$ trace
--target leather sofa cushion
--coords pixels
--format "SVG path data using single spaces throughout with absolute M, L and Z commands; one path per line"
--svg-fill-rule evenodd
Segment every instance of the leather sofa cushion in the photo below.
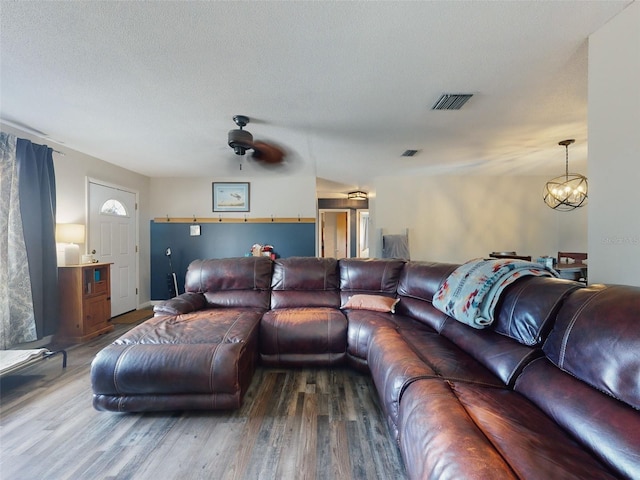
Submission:
M 603 480 L 616 478 L 608 468 L 597 460 L 580 444 L 573 439 L 549 417 L 519 393 L 509 390 L 489 388 L 470 383 L 452 382 L 452 389 L 472 420 L 500 453 L 519 478 L 534 479 L 598 478 Z
M 291 257 L 278 259 L 274 261 L 274 268 L 271 286 L 272 290 L 278 291 L 291 290 L 338 290 L 339 284 L 337 266 L 337 260 L 332 258 L 300 257 Z
M 372 377 L 375 384 L 382 408 L 391 432 L 397 441 L 398 429 L 397 424 L 402 394 L 409 384 L 420 378 L 436 378 L 437 374 L 422 361 L 404 341 L 398 332 L 394 329 L 386 327 L 377 330 L 370 343 L 367 358 Z
M 637 348 L 640 343 L 640 287 L 595 285 L 579 290 L 570 297 L 558 314 L 555 326 L 544 346 L 544 352 L 555 365 L 599 390 L 619 399 L 635 408 L 640 410 L 640 353 Z
M 518 478 L 491 443 L 471 420 L 445 380 L 416 380 L 408 386 L 403 394 L 399 412 L 399 440 L 400 448 L 409 478 L 416 479 L 452 480 L 469 479 L 513 480 Z
M 601 392 L 554 366 L 548 359 L 543 357 L 536 360 L 526 367 L 516 382 L 514 389 L 525 396 L 548 416 L 554 422 L 581 442 L 584 449 L 588 449 L 622 478 L 640 478 L 640 415 L 632 407 Z M 594 475 L 589 475 L 582 478 L 601 478 Z
M 506 388 L 502 380 L 470 355 L 462 350 L 449 340 L 424 326 L 420 328 L 406 328 L 403 323 L 399 330 L 400 335 L 422 361 L 427 365 L 439 376 L 447 380 L 458 380 L 493 386 L 501 388 Z
M 306 307 L 340 308 L 339 280 L 337 265 L 337 260 L 332 258 L 298 257 L 275 259 L 271 287 L 271 309 Z
M 411 316 L 424 323 L 439 332 L 447 318 L 445 314 L 434 308 L 431 303 L 434 295 L 440 285 L 458 266 L 457 264 L 412 261 L 406 264 L 401 273 L 397 293 L 401 299 L 397 307 L 397 312 L 402 314 Z
M 272 268 L 272 261 L 266 257 L 240 257 L 236 258 L 195 260 L 189 265 L 185 279 L 185 292 L 203 293 L 210 307 L 252 307 L 268 309 L 270 300 L 270 288 Z
M 405 297 L 410 297 L 429 302 L 431 302 L 435 293 L 439 288 L 441 284 L 459 265 L 457 264 L 413 261 L 406 264 L 401 274 L 398 289 L 398 294 Z
M 173 315 L 186 314 L 200 309 L 207 308 L 208 304 L 205 296 L 201 293 L 190 292 L 186 292 L 178 296 L 162 302 L 154 306 L 154 316 Z
M 473 357 L 499 378 L 506 385 L 511 386 L 526 364 L 538 357 L 542 356 L 541 349 L 533 348 L 523 345 L 510 338 L 497 334 L 490 329 L 478 330 L 457 321 L 448 316 L 446 321 L 440 333 L 449 339 L 465 352 Z
M 413 318 L 432 329 L 439 332 L 446 322 L 449 317 L 444 313 L 432 306 L 431 302 L 408 297 L 401 297 L 396 307 L 396 313 Z
M 112 343 L 118 345 L 150 344 L 159 345 L 184 344 L 182 345 L 198 344 L 239 343 L 247 341 L 247 337 L 257 328 L 264 311 L 260 309 L 241 308 L 237 309 L 208 309 L 188 314 L 176 316 L 153 317 L 130 330 Z
M 271 310 L 265 313 L 260 323 L 260 355 L 263 363 L 281 365 L 331 365 L 344 362 L 347 348 L 347 319 L 340 310 L 332 308 L 310 308 L 291 308 Z
M 349 357 L 356 361 L 356 367 L 360 369 L 360 362 L 357 360 L 364 360 L 365 367 L 370 342 L 377 329 L 384 327 L 388 327 L 395 328 L 396 324 L 397 316 L 384 312 L 376 312 L 364 310 L 344 310 L 348 320 L 348 330 L 347 334 L 348 352 Z
M 542 344 L 550 330 L 557 312 L 565 298 L 572 292 L 581 288 L 581 284 L 565 280 L 545 277 L 523 277 L 505 289 L 495 312 L 495 320 L 492 326 L 494 331 L 529 346 L 538 346 Z
M 395 297 L 398 283 L 402 271 L 405 264 L 404 260 L 396 259 L 361 259 L 353 258 L 351 259 L 340 259 L 339 264 L 340 285 L 342 305 L 346 303 L 349 297 L 359 293 L 366 294 L 375 294 Z

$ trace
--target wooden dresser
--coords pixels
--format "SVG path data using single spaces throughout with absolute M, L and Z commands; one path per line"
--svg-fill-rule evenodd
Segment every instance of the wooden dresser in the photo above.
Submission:
M 58 267 L 58 280 L 60 324 L 56 338 L 62 341 L 76 343 L 83 342 L 99 335 L 113 330 L 113 326 L 108 322 L 111 317 L 110 263 L 93 263 L 89 264 L 62 266 Z

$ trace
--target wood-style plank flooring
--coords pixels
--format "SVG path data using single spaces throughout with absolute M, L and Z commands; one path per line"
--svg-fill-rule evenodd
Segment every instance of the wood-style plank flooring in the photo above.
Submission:
M 22 371 L 19 375 L 3 378 L 0 387 L 0 476 L 1 480 L 20 479 L 209 479 L 405 479 L 406 475 L 399 451 L 382 418 L 371 378 L 349 369 L 258 369 L 240 410 L 228 412 L 194 412 L 122 414 L 95 411 L 91 405 L 90 362 L 97 351 L 132 326 L 116 325 L 116 331 L 70 349 L 67 370 L 61 369 L 61 357 L 54 357 Z

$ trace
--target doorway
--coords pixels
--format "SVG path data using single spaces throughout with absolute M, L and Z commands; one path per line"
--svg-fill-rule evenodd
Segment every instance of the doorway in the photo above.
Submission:
M 357 211 L 357 235 L 356 235 L 358 244 L 357 257 L 362 258 L 368 258 L 370 254 L 370 238 L 369 234 L 370 230 L 370 223 L 369 210 L 359 209 Z
M 350 257 L 350 226 L 349 217 L 350 211 L 347 209 L 319 209 L 319 217 L 320 223 L 318 244 L 319 248 L 318 256 L 326 258 L 346 258 Z
M 107 185 L 96 180 L 88 179 L 88 229 L 87 250 L 97 261 L 111 263 L 111 312 L 114 317 L 137 308 L 138 304 L 137 291 L 137 251 L 136 244 L 137 230 L 137 194 L 117 186 Z

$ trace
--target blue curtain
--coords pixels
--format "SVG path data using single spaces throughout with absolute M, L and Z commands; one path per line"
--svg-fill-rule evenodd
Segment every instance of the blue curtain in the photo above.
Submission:
M 56 333 L 58 322 L 57 265 L 55 235 L 56 198 L 55 178 L 52 149 L 46 146 L 34 144 L 30 140 L 17 139 L 16 148 L 16 155 L 21 215 L 30 276 L 35 321 L 38 339 Z
M 6 349 L 24 343 L 34 341 L 55 333 L 58 325 L 57 270 L 55 236 L 55 182 L 52 151 L 49 147 L 34 144 L 27 140 L 18 139 L 12 135 L 0 131 L 0 349 Z

